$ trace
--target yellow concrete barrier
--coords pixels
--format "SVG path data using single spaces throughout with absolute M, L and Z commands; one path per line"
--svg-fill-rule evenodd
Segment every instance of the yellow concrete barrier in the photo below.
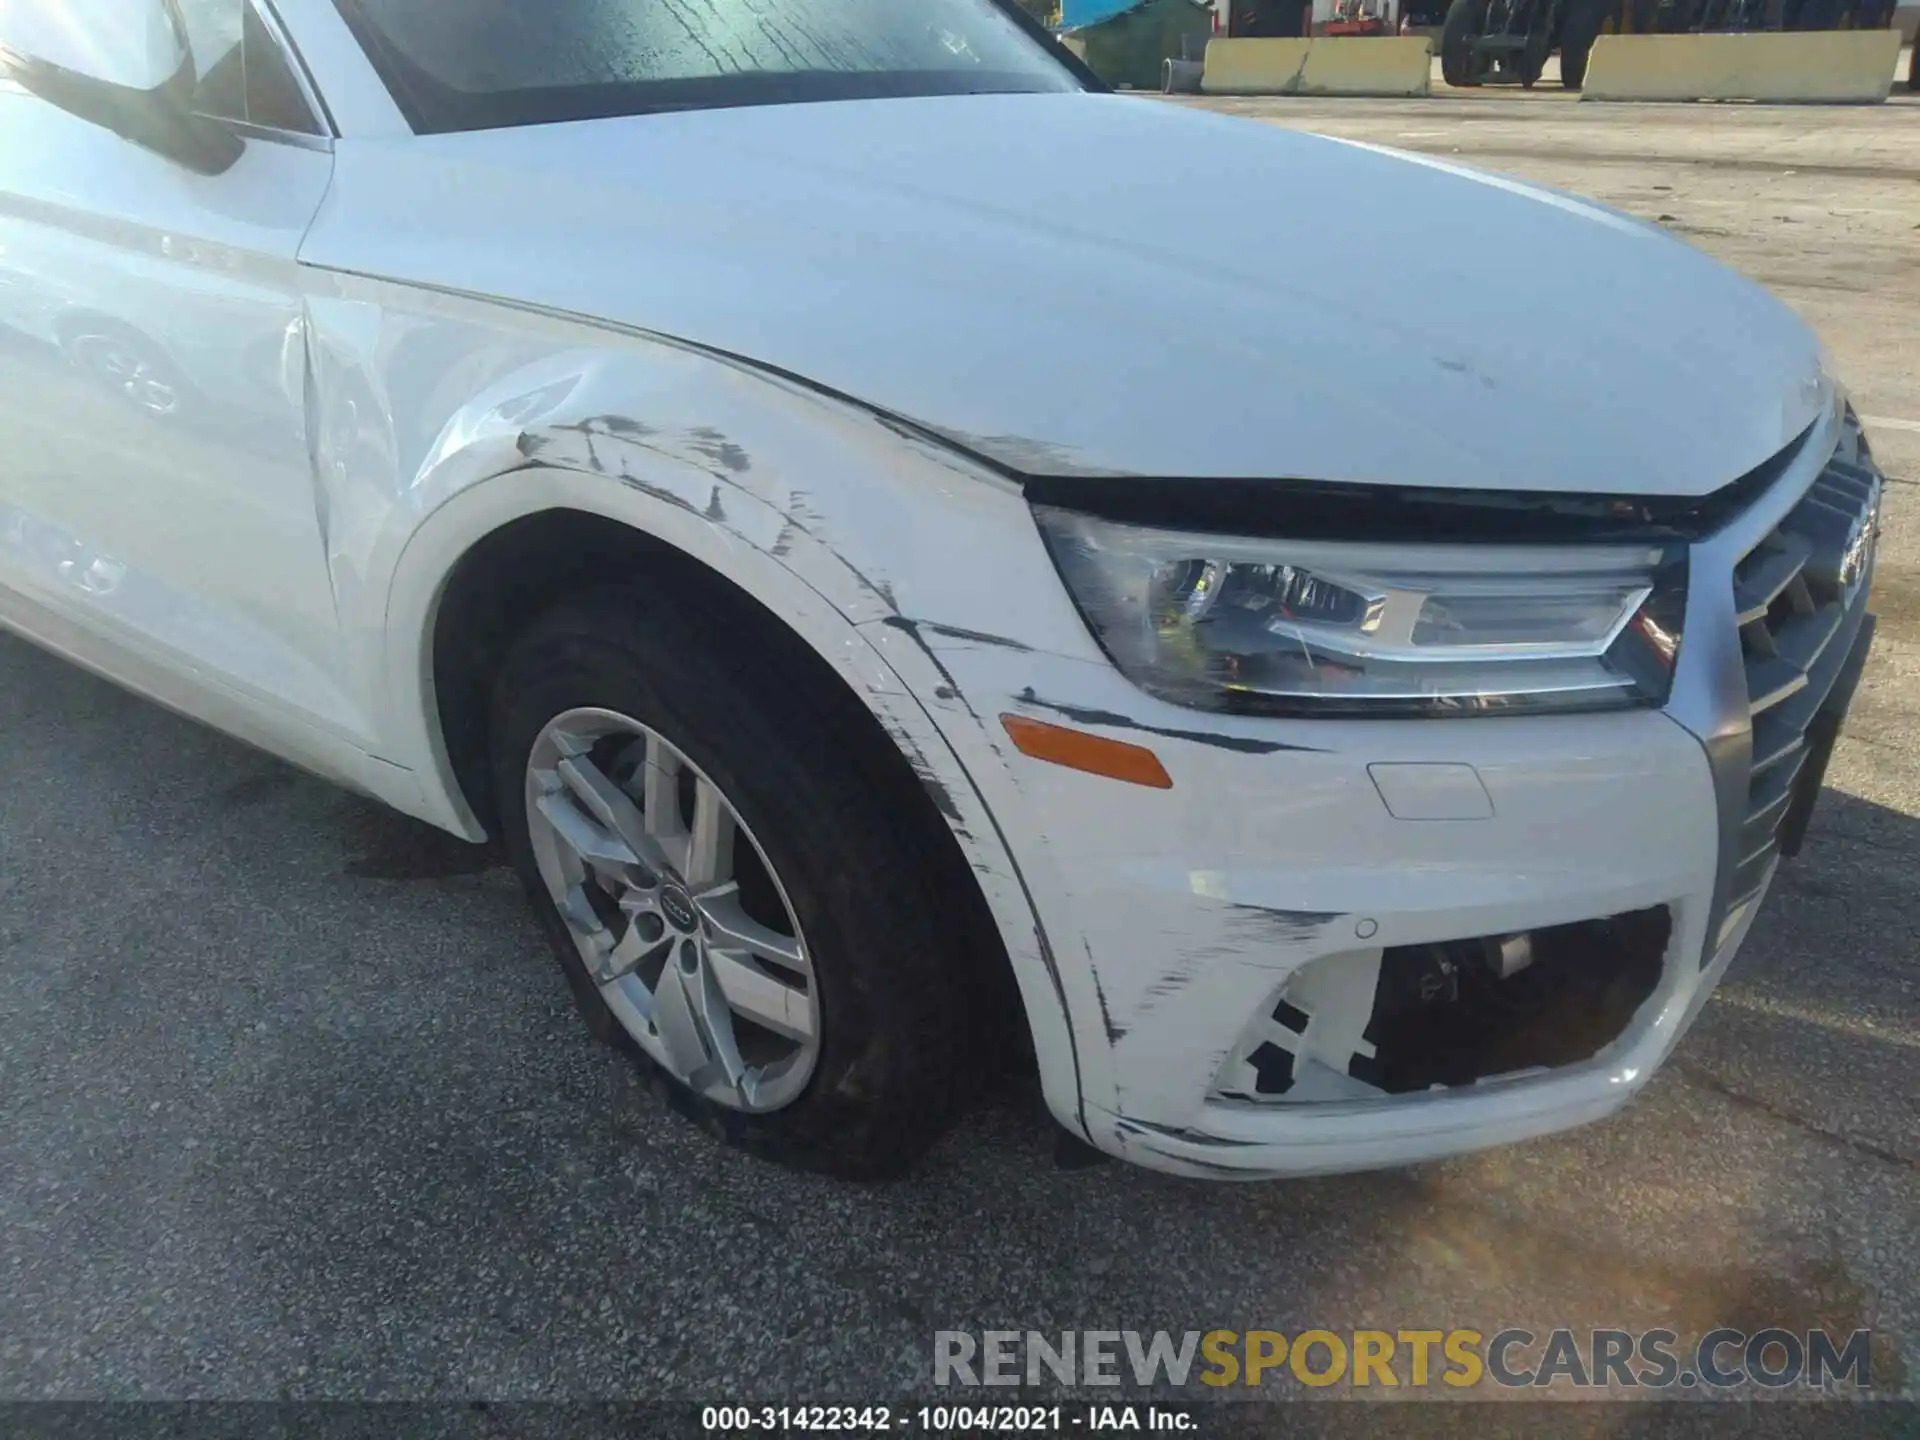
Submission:
M 1202 87 L 1207 94 L 1269 94 L 1315 96 L 1427 96 L 1431 88 L 1430 40 L 1423 36 L 1339 36 L 1308 39 L 1213 39 L 1207 48 Z
M 1887 100 L 1900 52 L 1900 36 L 1893 30 L 1747 34 L 1605 35 L 1594 44 L 1582 99 L 1630 101 L 1737 100 L 1796 103 L 1875 103 Z

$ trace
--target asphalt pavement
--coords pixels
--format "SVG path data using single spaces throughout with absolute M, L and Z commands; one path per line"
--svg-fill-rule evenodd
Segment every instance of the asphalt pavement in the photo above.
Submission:
M 1856 391 L 1893 482 L 1879 581 L 1881 633 L 1803 860 L 1786 870 L 1743 956 L 1672 1063 L 1619 1118 L 1557 1138 L 1414 1170 L 1281 1184 L 1210 1187 L 1115 1165 L 1063 1171 L 1034 1094 L 1016 1087 L 962 1125 L 908 1183 L 866 1189 L 790 1175 L 728 1152 L 653 1101 L 620 1058 L 588 1042 L 511 877 L 486 856 L 126 695 L 9 638 L 0 647 L 0 1398 L 906 1399 L 927 1393 L 934 1330 L 1673 1327 L 1872 1327 L 1879 1383 L 1920 1394 L 1920 450 L 1920 104 L 1861 110 L 1583 106 L 1486 102 L 1219 102 L 1257 117 L 1442 152 L 1594 194 L 1672 226 L 1766 281 L 1818 325 Z M 1365 285 L 1331 256 L 1305 258 L 1333 285 Z

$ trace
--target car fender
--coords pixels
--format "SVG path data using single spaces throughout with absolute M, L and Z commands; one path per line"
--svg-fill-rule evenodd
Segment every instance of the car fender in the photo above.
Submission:
M 626 368 L 618 355 L 590 351 L 549 356 L 488 386 L 448 421 L 364 559 L 369 572 L 390 574 L 377 620 L 381 730 L 391 756 L 420 775 L 420 817 L 476 840 L 485 832 L 461 793 L 440 734 L 433 679 L 432 642 L 440 598 L 459 560 L 480 540 L 517 519 L 557 508 L 597 515 L 666 543 L 720 575 L 767 608 L 835 669 L 901 748 L 959 844 L 997 923 L 1022 995 L 1049 1107 L 1062 1121 L 1084 1131 L 1073 1013 L 1091 1014 L 1090 976 L 1060 967 L 1041 918 L 1048 907 L 1035 891 L 1058 885 L 993 733 L 948 683 L 936 653 L 902 626 L 892 587 L 867 575 L 828 539 L 836 518 L 806 504 L 807 488 L 749 478 L 754 462 L 733 450 L 720 416 L 699 426 L 659 427 L 610 399 L 608 380 Z

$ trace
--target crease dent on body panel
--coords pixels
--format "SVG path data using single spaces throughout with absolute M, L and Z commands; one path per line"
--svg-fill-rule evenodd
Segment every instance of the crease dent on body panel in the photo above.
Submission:
M 1031 687 L 1025 687 L 1015 699 L 1023 705 L 1051 712 L 1082 724 L 1132 730 L 1245 754 L 1263 755 L 1283 752 L 1323 753 L 1312 747 L 1224 734 L 1154 726 L 1117 712 L 1050 701 L 1039 697 Z
M 318 378 L 318 367 L 310 305 L 303 301 L 300 316 L 292 323 L 298 326 L 300 336 L 302 425 L 308 464 L 308 477 L 321 552 L 322 568 L 325 574 L 336 626 L 341 622 L 339 583 L 333 556 L 333 506 L 324 474 L 325 462 L 322 440 L 324 421 Z

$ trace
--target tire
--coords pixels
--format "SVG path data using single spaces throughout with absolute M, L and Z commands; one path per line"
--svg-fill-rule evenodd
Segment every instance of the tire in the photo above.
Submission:
M 1605 0 L 1569 0 L 1570 8 L 1563 25 L 1560 67 L 1563 88 L 1572 91 L 1582 90 L 1592 49 L 1603 29 L 1612 7 Z
M 1443 80 L 1450 86 L 1461 88 L 1478 87 L 1481 82 L 1481 70 L 1472 45 L 1484 28 L 1489 0 L 1452 0 L 1446 15 L 1440 45 Z
M 906 800 L 864 735 L 810 687 L 820 682 L 768 653 L 742 654 L 741 630 L 686 602 L 611 589 L 567 599 L 529 625 L 512 644 L 496 680 L 489 732 L 501 834 L 556 951 L 563 973 L 595 1036 L 630 1052 L 661 1096 L 726 1143 L 776 1162 L 851 1179 L 884 1179 L 902 1174 L 958 1117 L 972 1085 L 976 1024 L 987 985 L 955 939 L 955 904 L 901 818 Z M 536 820 L 529 823 L 529 766 L 552 721 L 588 707 L 619 715 L 650 729 L 729 804 L 796 923 L 811 967 L 805 986 L 817 1002 L 817 1050 L 798 1095 L 758 1113 L 699 1091 L 647 1049 L 630 1011 L 623 1020 L 595 979 L 541 869 Z

